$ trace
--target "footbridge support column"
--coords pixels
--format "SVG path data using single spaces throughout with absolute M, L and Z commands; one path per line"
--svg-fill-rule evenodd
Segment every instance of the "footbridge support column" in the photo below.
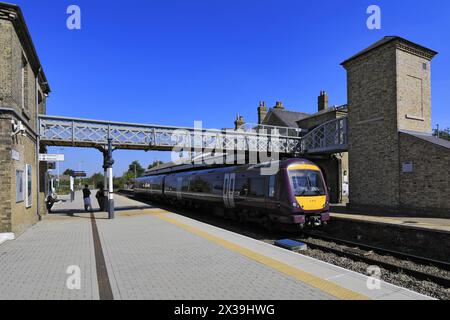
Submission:
M 108 148 L 107 159 L 106 163 L 108 167 L 108 181 L 109 179 L 108 188 L 108 218 L 110 219 L 114 219 L 115 212 L 114 211 L 114 195 L 113 174 L 113 167 L 114 161 L 112 157 L 113 148 L 112 145 L 112 140 L 110 137 L 108 140 Z
M 108 213 L 108 218 L 113 220 L 115 216 L 114 203 L 114 196 L 113 173 L 113 167 L 114 161 L 112 156 L 113 148 L 112 143 L 112 139 L 108 139 L 108 145 L 104 149 L 102 148 L 101 152 L 103 153 L 104 161 L 103 167 L 104 171 L 104 189 L 105 209 Z

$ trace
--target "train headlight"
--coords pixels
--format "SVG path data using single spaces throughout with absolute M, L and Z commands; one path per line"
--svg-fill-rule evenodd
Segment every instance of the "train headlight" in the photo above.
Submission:
M 293 208 L 300 208 L 300 206 L 297 202 L 293 202 L 292 204 Z

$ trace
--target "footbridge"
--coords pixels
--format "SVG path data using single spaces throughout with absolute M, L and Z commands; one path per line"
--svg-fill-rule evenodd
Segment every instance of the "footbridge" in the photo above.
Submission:
M 337 119 L 324 124 L 309 132 L 298 128 L 291 128 L 260 125 L 246 125 L 238 130 L 222 130 L 204 129 L 198 126 L 191 128 L 116 122 L 40 115 L 38 119 L 39 132 L 38 137 L 40 143 L 49 146 L 96 148 L 103 153 L 105 183 L 108 187 L 108 192 L 104 194 L 109 198 L 107 207 L 110 219 L 114 219 L 113 174 L 112 168 L 114 163 L 112 152 L 118 149 L 130 150 L 192 152 L 206 153 L 210 152 L 219 153 L 238 153 L 279 154 L 292 157 L 306 155 L 341 152 L 347 149 L 347 118 Z
M 341 152 L 347 150 L 347 118 L 341 118 L 328 122 L 309 132 L 301 129 L 260 125 L 246 125 L 238 130 L 218 130 L 210 129 L 140 124 L 82 119 L 39 115 L 39 134 L 41 143 L 50 146 L 104 148 L 110 139 L 114 149 L 121 149 L 155 151 L 172 151 L 176 149 L 184 151 L 222 151 L 261 152 L 276 153 L 295 156 L 308 154 L 331 153 Z

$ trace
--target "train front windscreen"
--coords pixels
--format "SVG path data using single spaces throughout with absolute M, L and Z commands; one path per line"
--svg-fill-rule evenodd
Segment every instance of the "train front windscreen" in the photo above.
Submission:
M 315 211 L 324 209 L 327 205 L 327 200 L 326 187 L 323 182 L 321 171 L 317 170 L 299 169 L 289 171 L 290 176 L 295 197 L 302 209 L 309 211 L 313 210 Z

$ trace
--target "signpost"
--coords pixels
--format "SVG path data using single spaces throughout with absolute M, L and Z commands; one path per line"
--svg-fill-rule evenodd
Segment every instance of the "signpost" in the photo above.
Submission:
M 39 154 L 39 161 L 46 162 L 63 162 L 65 161 L 65 157 L 64 154 Z
M 48 170 L 52 170 L 56 169 L 56 163 L 54 162 L 48 162 L 47 164 L 47 168 Z M 58 178 L 59 180 L 59 177 Z
M 70 188 L 71 202 L 74 202 L 75 198 L 75 191 L 74 184 L 75 186 L 75 181 L 74 177 L 71 176 L 70 179 Z
M 83 178 L 87 177 L 87 173 L 83 171 L 74 171 L 72 175 L 74 177 L 78 177 Z

